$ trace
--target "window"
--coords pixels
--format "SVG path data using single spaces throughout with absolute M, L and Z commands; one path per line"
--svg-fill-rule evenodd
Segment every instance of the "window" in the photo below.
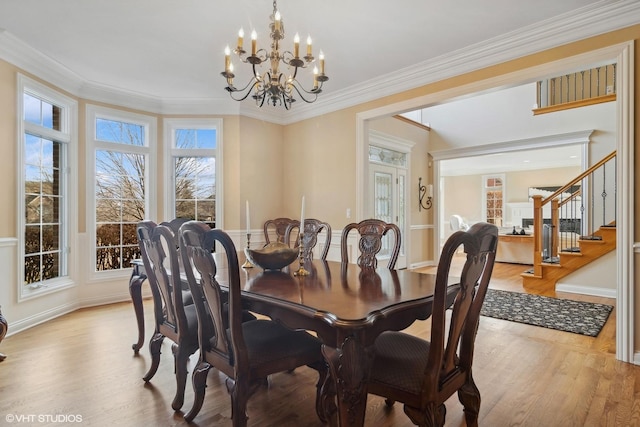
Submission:
M 503 223 L 503 207 L 504 175 L 487 175 L 489 176 L 483 176 L 484 189 L 483 187 L 485 221 L 489 223 L 494 224 L 499 227 L 502 227 Z
M 129 269 L 132 260 L 140 256 L 136 232 L 137 222 L 149 217 L 148 213 L 153 211 L 150 205 L 151 186 L 152 182 L 149 178 L 156 175 L 151 169 L 154 163 L 152 146 L 155 142 L 155 134 L 156 120 L 151 117 L 92 106 L 87 106 L 87 125 L 88 164 L 91 166 L 93 179 L 88 185 L 90 209 L 88 206 L 88 229 L 91 230 L 93 246 L 94 272 Z
M 75 129 L 77 106 L 75 101 L 23 76 L 18 77 L 19 94 L 18 111 L 23 111 L 17 125 L 21 136 L 18 159 L 22 171 L 18 182 L 22 203 L 18 203 L 19 233 L 19 245 L 24 267 L 19 274 L 20 289 L 19 298 L 27 298 L 55 289 L 71 285 L 69 257 L 70 243 L 69 235 L 71 230 L 69 208 L 71 202 L 70 179 L 71 170 L 69 145 L 75 142 Z
M 167 182 L 167 188 L 172 189 L 172 196 L 167 205 L 166 213 L 167 219 L 178 218 L 186 218 L 206 222 L 212 227 L 221 227 L 221 219 L 219 215 L 220 195 L 219 191 L 221 187 L 218 181 L 220 161 L 219 157 L 221 140 L 222 121 L 217 119 L 167 119 L 165 133 L 170 139 L 168 144 L 167 167 L 166 177 L 171 180 Z

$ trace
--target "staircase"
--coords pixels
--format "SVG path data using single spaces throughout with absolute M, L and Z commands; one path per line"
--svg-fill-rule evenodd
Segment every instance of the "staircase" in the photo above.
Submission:
M 604 255 L 616 249 L 615 207 L 616 203 L 615 184 L 615 152 L 613 152 L 545 199 L 541 195 L 533 196 L 534 212 L 534 247 L 533 268 L 521 274 L 524 288 L 542 294 L 554 295 L 557 281 Z M 551 219 L 543 219 L 543 206 L 551 204 Z M 543 229 L 543 221 L 547 223 Z
M 533 269 L 521 274 L 523 281 L 523 287 L 528 290 L 543 294 L 549 293 L 555 291 L 555 286 L 558 281 L 571 273 L 576 271 L 600 257 L 616 249 L 616 226 L 602 226 L 593 235 L 603 239 L 579 239 L 578 242 L 579 251 L 559 251 L 559 262 L 541 262 L 541 268 L 542 272 L 540 276 L 536 276 L 533 272 Z

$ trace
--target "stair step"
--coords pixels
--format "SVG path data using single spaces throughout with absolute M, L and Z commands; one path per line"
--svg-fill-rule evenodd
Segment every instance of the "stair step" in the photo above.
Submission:
M 580 240 L 583 241 L 599 241 L 603 240 L 603 238 L 602 236 L 594 235 L 590 235 L 588 236 L 580 236 Z
M 542 262 L 541 264 L 544 266 L 559 268 L 563 267 L 562 266 L 559 262 Z
M 607 241 L 599 239 L 590 239 L 586 240 L 580 240 L 580 243 L 583 245 L 595 244 L 596 245 L 603 245 L 607 243 Z
M 564 256 L 571 257 L 581 257 L 583 256 L 582 252 L 575 252 L 571 251 L 567 252 L 562 251 L 561 254 L 564 258 Z
M 533 274 L 532 270 L 528 270 L 524 272 L 519 275 L 524 278 L 535 278 L 540 279 L 543 277 L 541 276 L 537 276 L 534 274 Z M 530 271 L 532 272 L 529 272 Z

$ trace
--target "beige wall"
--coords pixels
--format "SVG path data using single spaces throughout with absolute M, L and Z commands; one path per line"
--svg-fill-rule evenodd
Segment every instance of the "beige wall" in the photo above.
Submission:
M 319 218 L 331 224 L 333 230 L 339 230 L 354 219 L 346 219 L 346 209 L 350 208 L 355 213 L 355 128 L 352 114 L 346 114 L 342 111 L 325 115 L 286 126 L 284 133 L 284 144 L 287 155 L 287 162 L 284 172 L 285 192 L 287 196 L 283 200 L 284 211 L 299 216 L 301 195 L 306 195 L 306 215 L 310 218 Z
M 505 178 L 505 189 L 503 193 L 504 201 L 504 208 L 503 217 L 505 226 L 509 226 L 511 219 L 507 203 L 528 202 L 528 189 L 532 186 L 562 186 L 581 173 L 581 169 L 577 167 L 567 167 L 565 168 L 553 168 L 547 169 L 504 172 Z M 445 207 L 444 216 L 445 222 L 454 214 L 461 215 L 466 221 L 471 223 L 481 221 L 483 217 L 482 206 L 482 174 L 454 176 L 444 177 L 443 194 Z
M 15 237 L 16 213 L 16 171 L 15 167 L 16 151 L 16 125 L 17 121 L 16 110 L 16 68 L 0 59 L 0 112 L 0 148 L 3 154 L 0 158 L 0 194 L 0 230 L 0 237 Z
M 482 179 L 481 175 L 464 175 L 466 176 L 444 177 L 443 180 L 444 216 L 443 220 L 447 222 L 445 233 L 445 239 L 450 233 L 448 224 L 449 218 L 453 215 L 460 215 L 467 222 L 476 222 L 481 220 L 482 216 Z
M 241 117 L 239 123 L 239 136 L 237 140 L 225 138 L 225 228 L 234 229 L 246 229 L 245 206 L 246 200 L 250 202 L 251 212 L 251 224 L 253 229 L 260 229 L 265 220 L 282 216 L 292 216 L 297 218 L 300 213 L 300 205 L 298 201 L 298 211 L 283 211 L 284 199 L 284 171 L 288 168 L 288 164 L 291 160 L 283 148 L 283 127 L 271 123 L 249 118 Z M 227 155 L 230 151 L 239 158 L 237 169 L 228 170 Z M 236 191 L 237 182 L 241 184 Z
M 534 171 L 520 171 L 508 172 L 506 175 L 506 186 L 505 203 L 524 202 L 528 202 L 528 189 L 532 186 L 560 186 L 566 184 L 572 179 L 579 175 L 582 171 L 580 167 L 565 167 L 561 168 L 553 168 Z

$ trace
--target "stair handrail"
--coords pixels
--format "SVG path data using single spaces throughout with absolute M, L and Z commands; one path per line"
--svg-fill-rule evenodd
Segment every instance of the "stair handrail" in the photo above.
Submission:
M 542 267 L 543 253 L 542 255 L 543 237 L 542 231 L 543 225 L 543 207 L 548 204 L 553 202 L 551 210 L 551 220 L 554 227 L 555 231 L 552 235 L 552 249 L 553 253 L 547 255 L 552 256 L 557 255 L 557 246 L 556 242 L 559 237 L 559 222 L 558 211 L 559 207 L 576 197 L 582 191 L 577 191 L 570 196 L 565 200 L 560 202 L 556 199 L 562 194 L 611 160 L 617 156 L 615 150 L 609 154 L 580 174 L 546 198 L 543 199 L 542 195 L 536 195 L 532 196 L 533 202 L 533 232 L 534 238 L 533 271 L 533 275 L 537 277 L 542 277 Z
M 564 192 L 576 184 L 603 165 L 616 156 L 616 152 L 615 150 L 596 163 L 565 185 L 557 190 L 548 197 L 543 200 L 542 205 L 543 206 L 549 203 L 553 199 L 557 197 Z

